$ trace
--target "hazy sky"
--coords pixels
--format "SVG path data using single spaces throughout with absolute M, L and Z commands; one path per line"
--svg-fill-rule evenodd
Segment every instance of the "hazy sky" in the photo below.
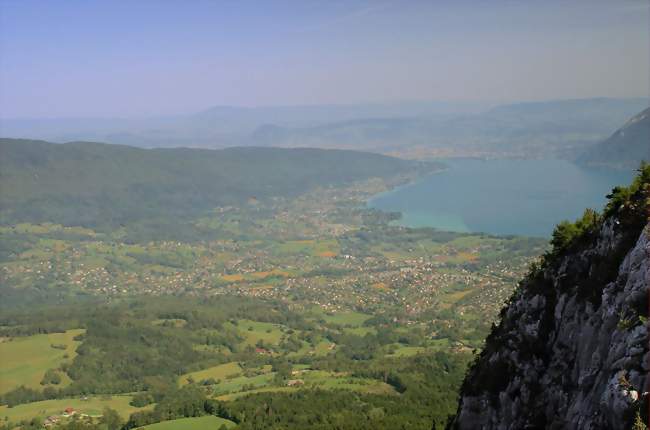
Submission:
M 162 0 L 62 1 L 0 0 L 0 117 L 135 116 L 194 112 L 213 105 L 253 105 L 343 103 L 418 99 L 507 101 L 602 96 L 647 96 L 649 91 L 649 0 L 506 0 L 298 1 L 222 1 Z

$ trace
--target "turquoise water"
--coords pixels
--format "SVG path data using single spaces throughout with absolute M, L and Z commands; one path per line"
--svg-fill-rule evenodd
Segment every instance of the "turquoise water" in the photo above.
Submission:
M 635 172 L 584 167 L 562 160 L 495 160 L 457 159 L 445 161 L 449 168 L 443 172 L 429 176 L 417 182 L 374 197 L 368 203 L 369 207 L 402 213 L 402 218 L 396 223 L 413 227 L 432 227 L 442 230 L 462 232 L 482 232 L 500 235 L 514 234 L 519 235 L 548 237 L 557 223 L 563 220 L 574 220 L 588 207 L 601 210 L 606 201 L 605 197 L 615 185 L 628 185 Z

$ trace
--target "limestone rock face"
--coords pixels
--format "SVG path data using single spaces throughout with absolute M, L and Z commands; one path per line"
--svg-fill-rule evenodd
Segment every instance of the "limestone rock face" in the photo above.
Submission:
M 457 415 L 449 427 L 453 429 L 629 429 L 640 410 L 645 411 L 650 382 L 647 376 L 650 365 L 648 348 L 648 291 L 650 283 L 650 223 L 641 231 L 630 232 L 618 227 L 616 219 L 609 219 L 603 224 L 594 240 L 580 249 L 561 256 L 553 265 L 527 277 L 502 313 L 499 325 L 494 327 L 484 349 L 470 370 L 462 387 Z

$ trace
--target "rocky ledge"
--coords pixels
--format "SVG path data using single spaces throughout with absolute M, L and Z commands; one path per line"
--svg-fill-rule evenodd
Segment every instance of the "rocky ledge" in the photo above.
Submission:
M 612 221 L 604 224 L 595 246 L 564 258 L 556 265 L 524 281 L 502 315 L 502 321 L 487 340 L 486 347 L 472 367 L 462 388 L 458 414 L 451 427 L 455 429 L 531 429 L 541 428 L 562 429 L 629 429 L 646 402 L 643 398 L 648 389 L 647 375 L 649 362 L 647 329 L 648 293 L 650 282 L 650 225 L 645 228 L 619 264 L 614 279 L 599 288 L 594 284 L 603 276 L 602 269 L 616 259 L 626 241 L 625 234 L 617 233 Z M 596 288 L 599 295 L 595 294 L 587 288 Z
M 648 350 L 648 291 L 650 284 L 650 226 L 647 215 L 647 185 L 640 184 L 634 222 L 625 224 L 618 216 L 606 216 L 589 236 L 578 245 L 552 255 L 544 264 L 532 269 L 502 312 L 500 324 L 494 326 L 484 348 L 470 368 L 462 387 L 457 415 L 447 426 L 451 429 L 616 429 L 645 428 L 650 381 L 647 377 L 650 361 Z

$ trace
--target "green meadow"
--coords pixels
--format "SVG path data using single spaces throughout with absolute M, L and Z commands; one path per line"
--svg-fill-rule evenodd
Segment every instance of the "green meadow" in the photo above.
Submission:
M 249 377 L 243 376 L 238 377 L 224 381 L 214 386 L 214 394 L 218 395 L 242 391 L 249 391 L 258 388 L 264 387 L 272 383 L 275 373 L 267 373 Z
M 227 428 L 231 428 L 237 425 L 233 422 L 216 416 L 209 415 L 209 416 L 186 418 L 179 419 L 152 424 L 141 428 L 141 429 L 152 430 L 217 430 L 224 426 Z
M 261 340 L 268 344 L 276 345 L 282 340 L 283 333 L 279 326 L 276 324 L 247 320 L 239 320 L 237 328 L 246 339 L 245 343 L 254 346 L 257 342 Z
M 232 378 L 238 376 L 243 372 L 238 362 L 230 362 L 224 364 L 212 367 L 199 371 L 189 373 L 182 375 L 179 379 L 179 384 L 184 385 L 188 384 L 188 378 L 198 382 L 209 379 L 222 380 Z
M 357 327 L 362 326 L 365 321 L 371 318 L 371 315 L 366 314 L 357 312 L 339 312 L 331 314 L 327 314 L 322 317 L 328 323 L 351 326 L 355 326 Z
M 390 395 L 395 394 L 394 387 L 377 380 L 350 376 L 345 373 L 341 373 L 313 370 L 306 370 L 293 377 L 302 381 L 302 385 L 291 387 L 285 385 L 279 386 L 270 385 L 273 379 L 274 373 L 248 378 L 237 378 L 215 386 L 216 400 L 229 401 L 248 395 L 269 392 L 287 392 L 305 389 L 342 390 L 347 390 L 361 393 Z M 250 389 L 241 390 L 245 386 Z
M 0 356 L 3 364 L 0 368 L 0 395 L 22 385 L 39 390 L 43 388 L 40 382 L 48 369 L 56 369 L 64 362 L 71 362 L 76 355 L 76 348 L 80 343 L 73 338 L 85 331 L 81 329 L 69 330 L 64 333 L 42 334 L 19 338 L 8 339 L 0 343 Z M 71 381 L 64 372 L 58 372 L 61 377 L 61 383 L 57 386 L 64 386 Z

